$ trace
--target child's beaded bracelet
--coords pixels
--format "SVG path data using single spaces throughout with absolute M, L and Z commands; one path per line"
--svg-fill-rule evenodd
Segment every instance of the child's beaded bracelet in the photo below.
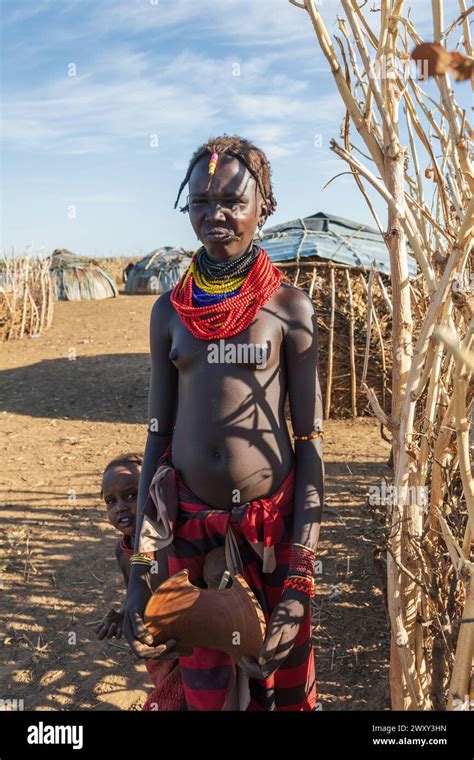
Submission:
M 130 560 L 130 565 L 142 565 L 151 566 L 155 559 L 153 551 L 146 553 L 135 553 L 131 555 Z

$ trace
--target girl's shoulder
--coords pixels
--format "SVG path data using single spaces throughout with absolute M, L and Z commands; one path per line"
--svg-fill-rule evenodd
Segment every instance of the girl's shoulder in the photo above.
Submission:
M 134 546 L 130 544 L 130 537 L 123 535 L 116 541 L 115 548 L 115 554 L 117 561 L 121 561 L 123 557 L 129 557 L 133 554 Z
M 276 292 L 275 296 L 277 305 L 279 309 L 283 309 L 287 315 L 294 319 L 303 321 L 304 322 L 308 319 L 312 319 L 315 312 L 314 304 L 306 292 L 292 285 L 283 282 L 280 287 Z
M 167 313 L 171 314 L 174 308 L 171 302 L 171 295 L 172 291 L 171 289 L 159 295 L 159 296 L 153 305 L 151 314 L 152 318 L 155 315 L 163 316 Z
M 167 332 L 170 322 L 174 315 L 175 311 L 170 298 L 172 290 L 169 290 L 160 295 L 153 305 L 150 317 L 150 325 L 152 332 L 159 331 L 163 331 Z

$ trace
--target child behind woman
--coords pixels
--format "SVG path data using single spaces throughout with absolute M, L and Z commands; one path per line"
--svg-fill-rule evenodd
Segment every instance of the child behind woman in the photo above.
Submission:
M 109 521 L 122 535 L 115 544 L 115 555 L 121 571 L 127 589 L 130 573 L 130 557 L 134 551 L 138 487 L 143 457 L 136 453 L 128 453 L 113 459 L 105 468 L 102 479 L 101 496 L 105 502 Z M 177 660 L 161 662 L 151 660 L 144 662 L 155 687 L 144 705 L 143 710 L 185 710 L 186 706 L 182 688 L 180 672 Z M 106 638 L 122 638 L 123 607 L 119 610 L 111 609 L 95 629 L 99 640 Z

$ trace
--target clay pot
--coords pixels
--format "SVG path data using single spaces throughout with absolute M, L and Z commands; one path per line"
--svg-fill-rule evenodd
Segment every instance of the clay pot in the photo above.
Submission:
M 157 588 L 147 604 L 144 617 L 145 626 L 153 636 L 155 646 L 171 639 L 175 639 L 177 650 L 183 655 L 191 655 L 193 647 L 205 647 L 221 650 L 230 655 L 236 664 L 243 655 L 257 659 L 264 641 L 266 627 L 264 615 L 253 593 L 243 577 L 237 574 L 233 578 L 233 586 L 219 590 L 197 588 L 189 581 L 188 570 L 184 570 L 167 579 Z

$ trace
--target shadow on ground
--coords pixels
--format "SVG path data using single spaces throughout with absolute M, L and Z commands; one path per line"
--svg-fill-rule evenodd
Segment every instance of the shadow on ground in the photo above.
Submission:
M 0 372 L 0 383 L 2 387 L 2 395 L 0 401 L 0 411 L 36 417 L 61 418 L 95 421 L 145 423 L 150 367 L 150 355 L 138 353 L 125 354 L 107 354 L 96 356 L 81 356 L 72 361 L 66 358 L 48 360 Z

